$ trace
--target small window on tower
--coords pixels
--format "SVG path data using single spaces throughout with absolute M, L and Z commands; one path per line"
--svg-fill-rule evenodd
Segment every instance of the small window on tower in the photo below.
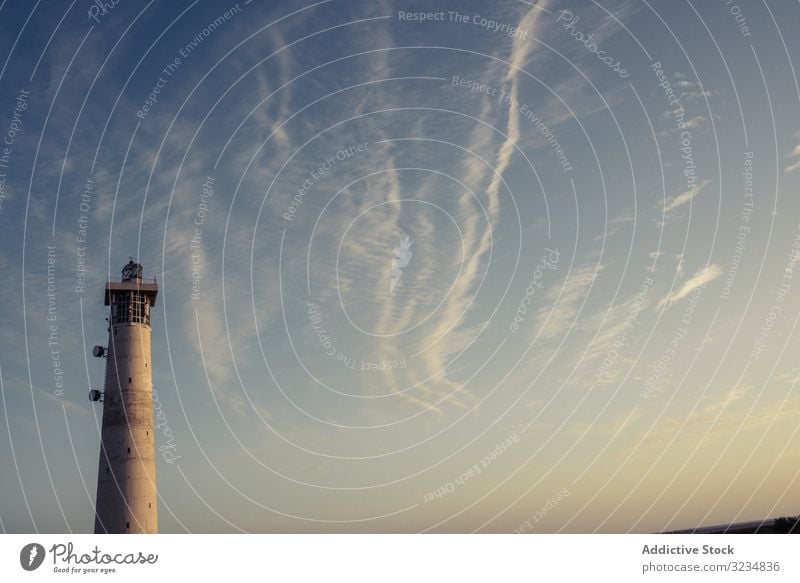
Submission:
M 127 448 L 127 453 L 130 454 L 130 447 Z
M 132 378 L 130 376 L 129 378 L 129 384 L 133 383 L 132 382 Z
M 126 522 L 126 529 L 129 529 L 130 527 L 130 523 L 128 522 Z

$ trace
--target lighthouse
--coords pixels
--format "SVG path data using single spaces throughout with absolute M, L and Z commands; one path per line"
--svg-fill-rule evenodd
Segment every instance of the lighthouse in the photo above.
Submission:
M 90 400 L 102 403 L 103 411 L 95 512 L 94 533 L 158 533 L 157 500 L 152 401 L 151 310 L 155 304 L 158 288 L 156 281 L 145 283 L 142 277 L 143 267 L 132 260 L 123 268 L 121 282 L 107 282 L 105 289 L 105 305 L 110 306 L 107 347 L 95 346 L 92 355 L 106 359 L 104 392 L 94 390 L 90 391 Z

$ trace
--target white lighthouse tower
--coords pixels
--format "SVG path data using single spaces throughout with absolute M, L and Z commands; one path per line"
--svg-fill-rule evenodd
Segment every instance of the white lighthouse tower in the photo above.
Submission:
M 157 510 L 156 469 L 154 447 L 152 399 L 151 327 L 150 322 L 151 308 L 155 305 L 158 288 L 156 282 L 144 283 L 142 276 L 142 266 L 132 260 L 122 269 L 122 282 L 107 282 L 105 290 L 105 305 L 110 306 L 108 346 L 95 346 L 93 354 L 98 357 L 106 356 L 106 367 L 104 392 L 92 390 L 89 399 L 103 402 L 102 430 L 98 474 L 94 533 L 158 533 Z

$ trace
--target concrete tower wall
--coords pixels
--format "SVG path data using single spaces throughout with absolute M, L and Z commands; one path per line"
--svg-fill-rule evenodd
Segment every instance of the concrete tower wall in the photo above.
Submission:
M 125 322 L 111 325 L 108 341 L 103 410 L 102 437 L 98 475 L 95 524 L 95 533 L 158 533 L 156 475 L 153 428 L 150 326 L 143 323 Z

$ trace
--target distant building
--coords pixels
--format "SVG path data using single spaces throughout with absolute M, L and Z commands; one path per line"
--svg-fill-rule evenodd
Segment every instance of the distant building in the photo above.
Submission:
M 755 521 L 735 523 L 724 525 L 720 525 L 681 530 L 667 531 L 663 534 L 780 534 L 800 534 L 800 516 L 788 517 L 773 518 Z

